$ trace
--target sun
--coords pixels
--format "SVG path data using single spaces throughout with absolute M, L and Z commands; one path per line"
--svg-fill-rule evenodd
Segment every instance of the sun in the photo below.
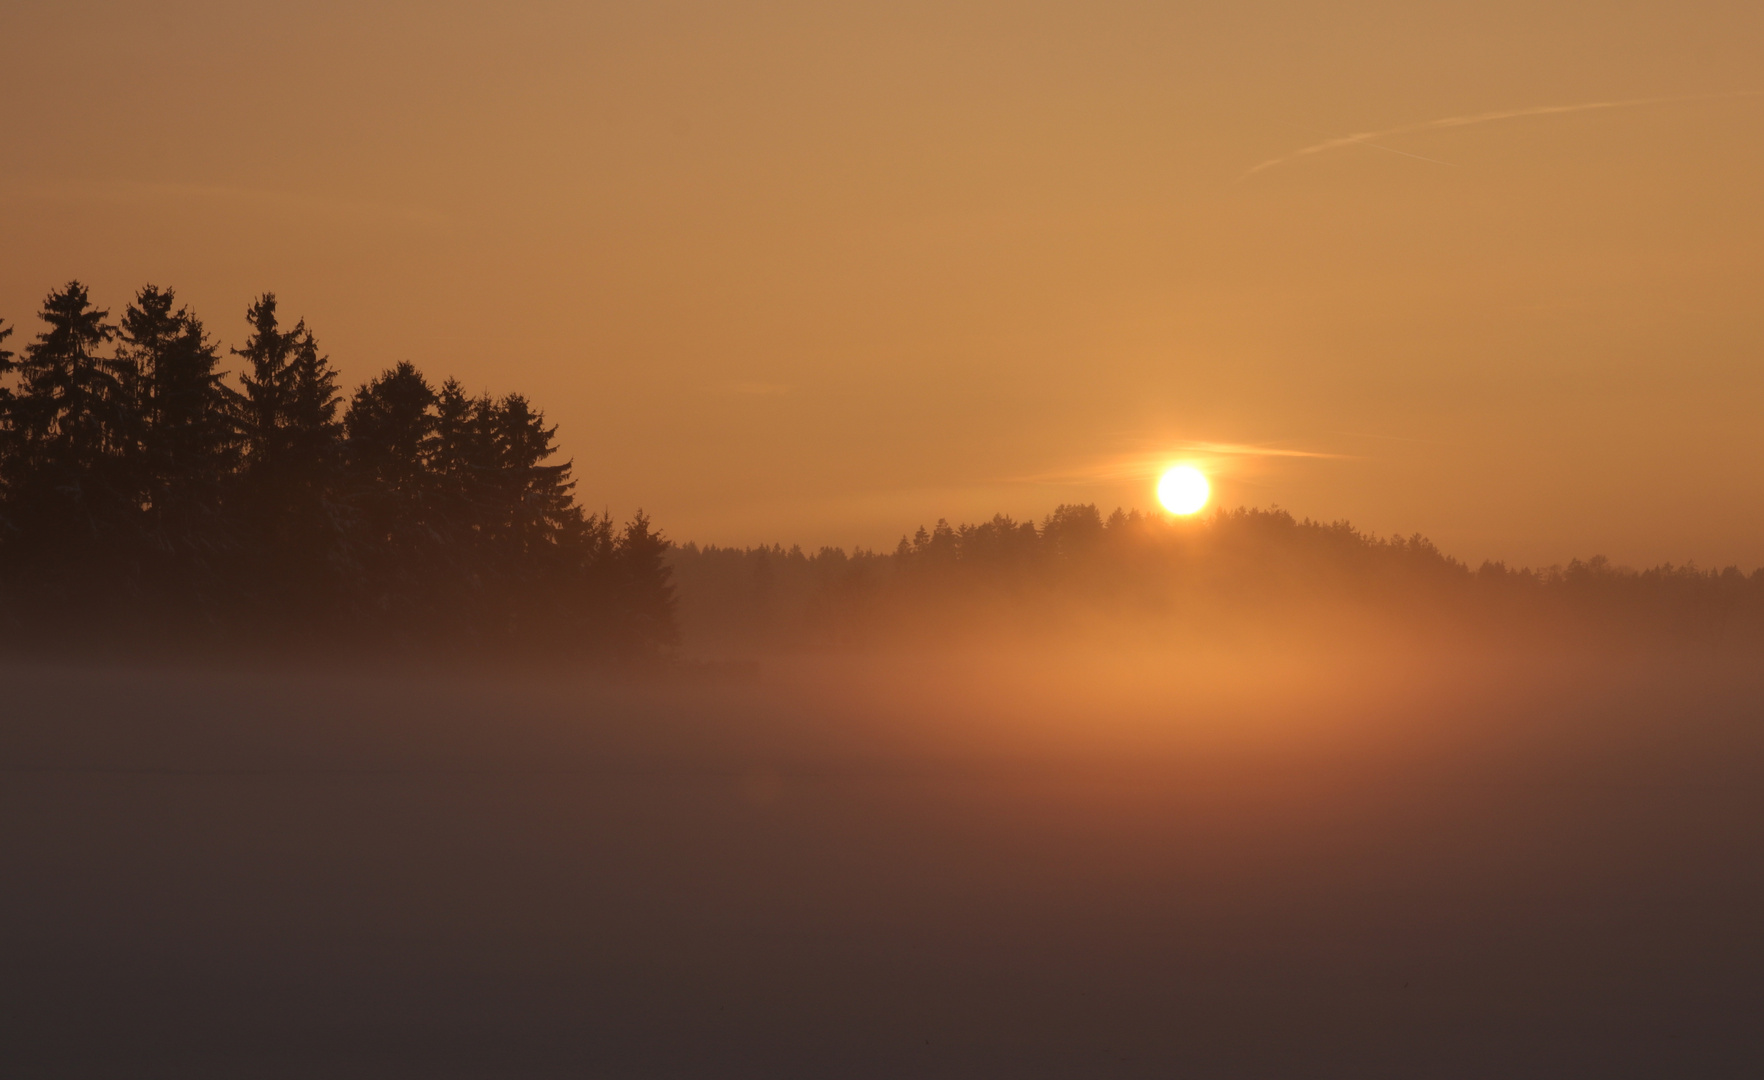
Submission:
M 1187 465 L 1175 467 L 1165 472 L 1158 483 L 1157 492 L 1159 501 L 1171 514 L 1188 515 L 1197 512 L 1207 503 L 1210 495 L 1210 485 L 1206 477 L 1196 469 Z

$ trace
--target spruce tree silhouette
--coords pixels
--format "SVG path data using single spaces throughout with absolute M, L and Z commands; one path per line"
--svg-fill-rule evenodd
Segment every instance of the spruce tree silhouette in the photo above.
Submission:
M 445 381 L 436 397 L 434 430 L 428 462 L 434 478 L 436 507 L 455 550 L 478 566 L 487 565 L 491 543 L 496 532 L 498 496 L 495 479 L 500 467 L 494 428 L 495 407 L 488 396 L 469 397 L 456 379 Z
M 15 416 L 14 407 L 16 398 L 10 381 L 17 367 L 14 352 L 4 347 L 4 343 L 14 334 L 14 328 L 7 325 L 4 319 L 0 319 L 0 498 L 3 498 L 6 480 L 4 464 L 12 460 L 15 454 Z M 0 500 L 0 509 L 5 504 Z
M 278 473 L 292 453 L 286 433 L 293 406 L 295 373 L 292 368 L 296 335 L 280 331 L 275 294 L 266 292 L 248 308 L 247 318 L 252 330 L 243 346 L 231 350 L 251 366 L 240 377 L 244 390 L 242 429 L 246 445 L 246 469 L 261 478 Z
M 109 570 L 99 553 L 120 545 L 131 528 L 130 438 L 135 426 L 129 392 L 131 377 L 125 366 L 103 354 L 102 347 L 113 339 L 116 328 L 106 321 L 109 313 L 92 305 L 85 285 L 73 280 L 46 297 L 39 318 L 48 325 L 26 349 L 18 366 L 19 388 L 10 410 L 17 441 L 6 464 L 8 497 L 24 541 L 40 565 L 90 561 L 94 579 Z
M 293 398 L 287 421 L 294 451 L 309 483 L 318 483 L 340 463 L 343 428 L 337 414 L 343 400 L 337 386 L 338 376 L 327 357 L 319 352 L 315 339 L 302 319 L 290 334 L 293 339 Z
M 470 643 L 481 651 L 658 653 L 675 643 L 666 541 L 641 514 L 621 533 L 606 515 L 586 516 L 574 501 L 570 462 L 556 463 L 556 431 L 523 395 L 471 397 L 452 379 L 437 393 L 414 364 L 402 362 L 356 389 L 343 416 L 337 374 L 303 320 L 284 329 L 273 292 L 249 305 L 239 391 L 230 387 L 201 321 L 166 288 L 143 286 L 114 327 L 77 280 L 48 295 L 40 315 L 46 327 L 20 358 L 0 347 L 0 620 L 143 642 L 175 629 L 227 638 L 243 632 L 262 641 L 330 640 L 409 647 Z M 0 321 L 0 344 L 14 329 Z
M 437 395 L 414 365 L 406 360 L 356 390 L 344 418 L 350 464 L 365 478 L 415 509 L 423 503 L 430 460 L 436 455 Z
M 448 579 L 470 572 L 472 562 L 452 541 L 438 489 L 443 480 L 429 466 L 435 450 L 435 393 L 414 365 L 404 361 L 356 390 L 344 418 L 348 495 L 354 516 L 364 579 L 359 590 L 373 595 L 373 605 L 383 612 L 430 612 L 430 618 L 438 617 Z
M 666 647 L 678 644 L 678 635 L 673 618 L 675 603 L 674 588 L 670 581 L 672 571 L 665 561 L 671 544 L 652 528 L 648 518 L 640 509 L 619 536 L 617 549 L 620 571 L 619 585 L 624 609 L 629 620 L 646 637 Z
M 449 379 L 442 386 L 436 398 L 436 421 L 432 465 L 440 475 L 461 480 L 493 469 L 496 464 L 493 433 L 482 418 L 491 406 L 487 398 L 471 399 L 457 380 Z
M 274 293 L 264 293 L 246 310 L 251 332 L 243 347 L 232 350 L 251 365 L 243 375 L 245 460 L 241 491 L 243 527 L 252 534 L 244 549 L 252 568 L 246 575 L 251 592 L 270 606 L 299 617 L 346 602 L 359 553 L 350 542 L 348 511 L 335 497 L 334 483 L 341 456 L 342 425 L 337 419 L 336 377 L 302 319 L 287 331 L 281 329 Z
M 216 546 L 226 546 L 220 517 L 227 482 L 239 466 L 242 450 L 239 428 L 242 402 L 217 370 L 219 355 L 200 322 L 186 307 L 176 307 L 175 292 L 150 285 L 142 288 L 120 319 L 121 352 L 134 379 L 139 465 L 138 489 L 149 519 L 147 527 L 154 546 L 164 552 L 212 552 Z
M 533 409 L 523 396 L 513 393 L 485 411 L 497 457 L 497 492 L 504 516 L 501 522 L 503 557 L 519 559 L 541 549 L 543 545 L 566 536 L 581 517 L 572 500 L 571 463 L 551 465 L 542 464 L 554 454 L 555 427 L 545 427 L 543 415 Z
M 341 400 L 336 388 L 337 377 L 302 319 L 289 331 L 280 330 L 275 294 L 266 292 L 247 309 L 247 320 L 252 330 L 243 347 L 232 350 L 250 364 L 250 370 L 242 375 L 247 472 L 270 487 L 316 483 L 337 462 L 341 428 L 336 415 Z

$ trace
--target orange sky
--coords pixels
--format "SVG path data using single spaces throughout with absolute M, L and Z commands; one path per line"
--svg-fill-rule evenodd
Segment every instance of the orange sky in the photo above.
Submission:
M 886 545 L 923 520 L 1040 514 L 1061 500 L 1151 506 L 1150 468 L 1168 456 L 1206 459 L 1221 499 L 1430 536 L 1457 555 L 1546 563 L 1602 551 L 1621 561 L 1764 562 L 1764 5 L 1739 3 L 715 4 L 14 3 L 0 15 L 0 313 L 30 334 L 43 292 L 77 275 L 115 309 L 145 280 L 177 287 L 228 345 L 239 341 L 248 298 L 267 288 L 305 318 L 352 383 L 403 358 L 485 390 L 529 392 L 558 424 L 588 506 L 647 510 L 678 540 Z M 1446 124 L 1434 121 L 1611 102 L 1637 103 Z M 1371 131 L 1387 136 L 1287 158 L 1330 139 Z

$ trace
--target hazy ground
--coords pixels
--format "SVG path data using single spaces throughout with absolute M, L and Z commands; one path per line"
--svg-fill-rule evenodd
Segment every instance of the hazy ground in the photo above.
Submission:
M 622 687 L 584 677 L 10 670 L 0 742 L 1 1057 L 6 1075 L 99 1077 L 1568 1076 L 1756 1075 L 1764 1051 L 1764 675 L 1743 658 L 1561 656 L 1360 646 L 1321 651 L 955 653 L 771 660 L 752 675 Z

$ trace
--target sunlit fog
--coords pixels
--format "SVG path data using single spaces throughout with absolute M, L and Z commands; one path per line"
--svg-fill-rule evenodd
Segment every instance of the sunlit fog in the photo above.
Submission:
M 0 26 L 0 1077 L 25 1080 L 905 1078 L 1638 1078 L 1764 1076 L 1764 242 L 1764 4 L 1251 0 L 1238 4 L 533 4 L 12 2 Z

